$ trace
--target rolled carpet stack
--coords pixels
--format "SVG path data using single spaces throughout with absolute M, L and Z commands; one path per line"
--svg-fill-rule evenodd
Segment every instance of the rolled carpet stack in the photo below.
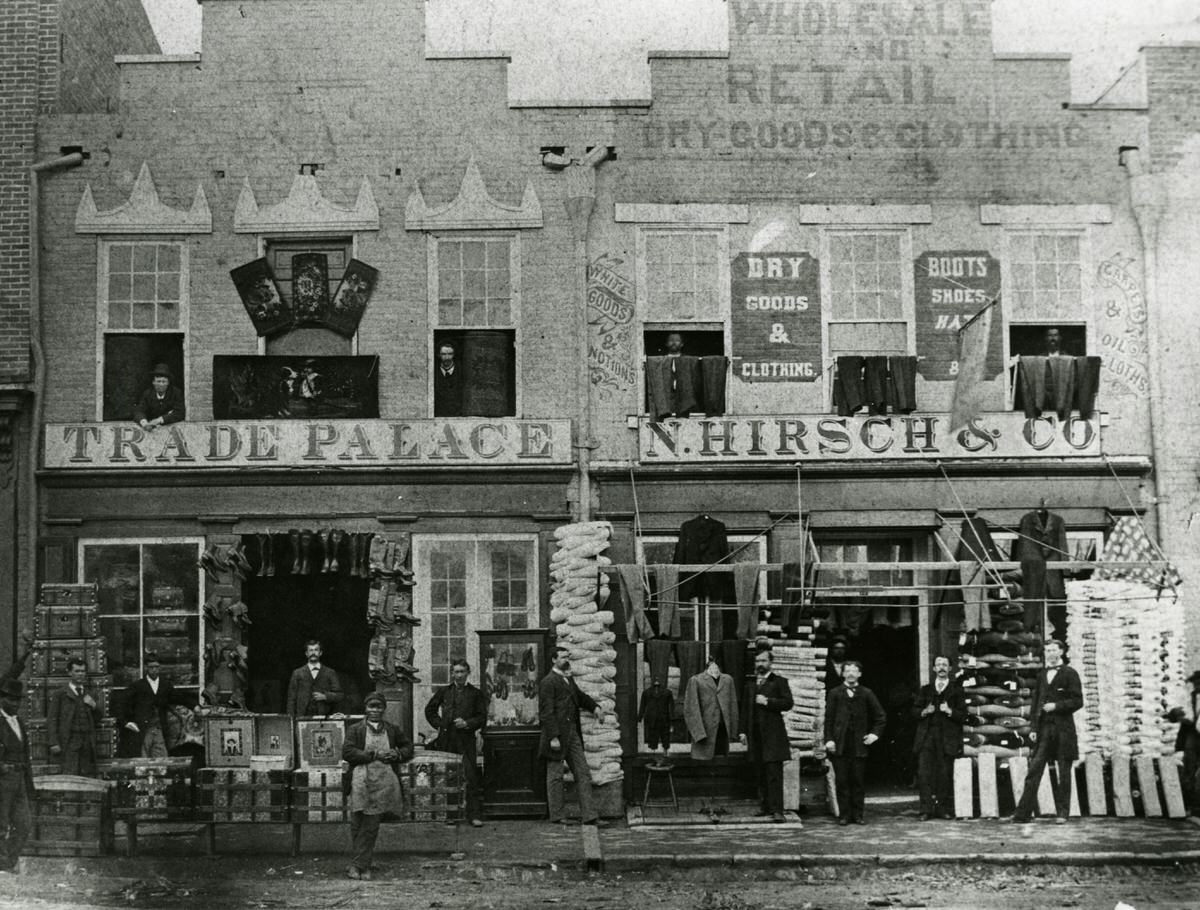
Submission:
M 1041 663 L 1035 651 L 1039 639 L 1036 634 L 1022 630 L 1003 632 L 993 629 L 967 634 L 960 662 L 960 678 L 968 708 L 968 715 L 963 734 L 964 754 L 971 756 L 988 753 L 1004 758 L 1030 754 L 1031 748 L 1029 716 L 1032 708 L 1032 692 Z
M 591 713 L 583 713 L 581 722 L 584 745 L 594 784 L 605 784 L 622 779 L 620 735 L 615 707 L 616 667 L 615 634 L 609 629 L 614 619 L 613 612 L 599 609 L 598 602 L 606 602 L 610 592 L 608 575 L 600 571 L 612 561 L 602 553 L 608 548 L 612 529 L 609 522 L 587 522 L 563 526 L 554 531 L 556 547 L 550 562 L 551 588 L 551 621 L 555 624 L 558 644 L 568 648 L 573 676 L 580 689 L 597 701 L 605 713 L 605 720 L 599 723 Z
M 788 680 L 793 698 L 793 708 L 783 716 L 791 748 L 820 757 L 824 755 L 823 733 L 825 708 L 824 669 L 826 649 L 813 647 L 811 629 L 798 629 L 799 637 L 785 642 L 773 642 L 772 647 L 774 669 Z

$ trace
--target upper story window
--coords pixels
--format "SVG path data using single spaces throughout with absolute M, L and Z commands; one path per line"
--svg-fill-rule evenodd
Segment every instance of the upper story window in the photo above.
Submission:
M 640 236 L 642 248 L 639 263 L 644 304 L 643 317 L 646 321 L 658 322 L 720 320 L 724 318 L 724 302 L 728 289 L 728 279 L 722 281 L 722 267 L 725 232 L 716 230 L 644 230 Z
M 265 255 L 281 296 L 289 308 L 296 312 L 296 294 L 318 295 L 331 300 L 352 256 L 353 243 L 349 237 L 311 239 L 270 239 L 265 242 Z M 316 325 L 300 325 L 270 337 L 265 341 L 265 353 L 271 355 L 347 355 L 354 352 L 353 340 L 325 327 Z
M 513 416 L 518 413 L 517 375 L 519 370 L 517 336 L 519 320 L 519 241 L 515 235 L 502 237 L 439 237 L 432 241 L 431 283 L 433 336 L 431 340 L 432 415 L 440 417 L 477 416 Z
M 188 249 L 182 242 L 162 240 L 146 241 L 100 241 L 99 254 L 98 348 L 101 352 L 97 384 L 100 394 L 96 409 L 100 420 L 133 420 L 143 397 L 151 389 L 153 372 L 164 366 L 181 397 L 185 390 L 185 346 L 187 321 Z
M 1082 272 L 1082 242 L 1080 233 L 1050 233 L 1012 232 L 1009 236 L 1010 296 L 1011 300 L 1010 317 L 1015 320 L 1048 320 L 1079 318 L 1083 313 Z

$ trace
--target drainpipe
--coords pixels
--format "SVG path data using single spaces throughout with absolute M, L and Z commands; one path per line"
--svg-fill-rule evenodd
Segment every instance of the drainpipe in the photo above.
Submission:
M 31 605 L 37 602 L 36 553 L 39 522 L 39 499 L 37 485 L 37 471 L 40 460 L 40 445 L 44 406 L 45 360 L 42 338 L 42 315 L 40 297 L 40 178 L 42 173 L 78 167 L 85 160 L 81 151 L 35 163 L 30 167 L 29 186 L 29 270 L 30 304 L 29 310 L 30 344 L 33 371 L 32 382 L 32 407 L 24 479 L 26 491 L 26 529 L 30 542 L 30 558 L 25 568 L 25 603 Z M 13 642 L 19 641 L 19 603 L 13 613 Z
M 595 202 L 596 188 L 596 167 L 609 157 L 609 148 L 603 145 L 596 145 L 581 159 L 573 159 L 565 166 L 567 195 L 565 203 L 575 245 L 575 296 L 580 306 L 576 409 L 578 415 L 575 447 L 578 478 L 578 500 L 573 511 L 575 521 L 581 522 L 591 520 L 590 452 L 597 445 L 593 439 L 590 364 L 590 331 L 587 306 L 587 279 L 590 260 L 588 247 L 589 225 Z M 556 165 L 544 156 L 543 162 L 548 168 Z
M 1162 479 L 1162 466 L 1166 463 L 1162 443 L 1162 435 L 1167 425 L 1163 398 L 1162 354 L 1160 324 L 1161 313 L 1158 297 L 1158 227 L 1167 204 L 1165 190 L 1160 178 L 1147 172 L 1146 163 L 1139 149 L 1134 146 L 1120 149 L 1119 162 L 1126 172 L 1131 204 L 1140 232 L 1143 250 L 1145 299 L 1147 312 L 1148 372 L 1151 423 L 1150 430 L 1156 512 L 1155 527 L 1160 547 L 1167 549 L 1165 535 L 1175 527 L 1172 518 L 1173 503 Z

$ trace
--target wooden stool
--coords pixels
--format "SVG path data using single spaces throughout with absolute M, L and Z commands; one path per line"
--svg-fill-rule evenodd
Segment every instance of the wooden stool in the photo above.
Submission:
M 643 767 L 646 772 L 646 782 L 643 794 L 642 808 L 655 807 L 665 808 L 670 807 L 678 814 L 678 803 L 674 786 L 672 772 L 674 765 L 670 763 L 650 764 Z M 651 785 L 656 775 L 664 776 L 668 786 L 670 796 L 669 801 L 664 797 L 653 800 L 650 797 Z

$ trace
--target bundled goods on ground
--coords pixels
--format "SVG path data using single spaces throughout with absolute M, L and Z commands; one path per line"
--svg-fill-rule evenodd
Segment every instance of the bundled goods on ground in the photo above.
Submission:
M 810 752 L 820 757 L 824 753 L 823 735 L 825 704 L 824 671 L 825 649 L 814 648 L 810 636 L 803 636 L 797 640 L 773 642 L 772 647 L 774 669 L 788 680 L 793 698 L 793 706 L 784 716 L 784 722 L 791 746 L 803 752 Z
M 612 531 L 610 522 L 571 523 L 554 531 L 556 547 L 550 561 L 551 591 L 551 620 L 555 627 L 558 644 L 568 649 L 573 675 L 581 690 L 593 698 L 604 711 L 604 720 L 598 721 L 591 713 L 584 713 L 581 722 L 585 752 L 594 784 L 605 784 L 622 779 L 620 735 L 616 710 L 616 667 L 615 634 L 609 629 L 614 620 L 613 612 L 598 608 L 610 595 L 609 576 L 601 570 L 613 563 L 603 552 L 608 549 Z
M 1029 755 L 1032 750 L 1030 718 L 1033 702 L 1033 692 L 1042 663 L 1039 655 L 1039 635 L 1026 631 L 1018 620 L 1007 620 L 1005 627 L 1010 631 L 1001 631 L 995 626 L 966 633 L 960 664 L 962 685 L 968 713 L 963 733 L 964 755 L 971 756 L 990 753 L 1000 758 Z

